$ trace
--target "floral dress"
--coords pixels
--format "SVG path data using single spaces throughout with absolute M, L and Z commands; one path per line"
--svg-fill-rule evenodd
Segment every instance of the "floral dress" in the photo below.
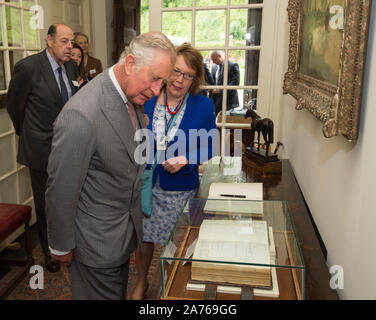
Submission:
M 159 177 L 157 177 L 157 181 L 152 191 L 152 212 L 150 217 L 143 216 L 143 240 L 146 242 L 151 242 L 163 245 L 165 245 L 176 223 L 178 217 L 182 211 L 186 203 L 194 197 L 198 189 L 183 191 L 169 191 L 161 188 L 159 182 Z M 166 112 L 166 107 L 162 104 L 157 103 L 154 111 L 153 120 L 153 131 L 156 136 L 165 135 L 166 123 L 170 121 L 171 117 L 170 113 Z M 187 104 L 185 104 L 182 108 L 173 126 L 167 136 L 169 141 L 173 139 L 179 127 L 186 110 Z

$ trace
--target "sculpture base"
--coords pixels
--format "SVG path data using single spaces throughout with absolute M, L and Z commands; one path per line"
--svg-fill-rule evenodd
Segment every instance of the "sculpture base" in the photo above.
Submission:
M 251 148 L 247 148 L 244 154 L 244 162 L 248 165 L 249 170 L 253 171 L 253 173 L 261 178 L 261 180 L 271 180 L 277 182 L 281 176 L 282 172 L 282 161 L 277 158 L 279 157 L 275 154 L 272 154 L 270 161 L 265 161 L 265 159 L 261 160 L 261 156 L 256 152 L 249 150 Z
M 266 163 L 279 161 L 278 157 L 276 154 L 269 152 L 267 156 L 266 154 L 266 150 L 262 149 L 261 148 L 259 152 L 257 149 L 251 149 L 251 147 L 247 147 L 245 151 L 245 155 L 249 158 L 254 159 L 262 163 Z

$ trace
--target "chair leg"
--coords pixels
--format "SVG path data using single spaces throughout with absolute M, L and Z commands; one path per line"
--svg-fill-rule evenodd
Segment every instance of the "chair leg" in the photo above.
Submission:
M 25 225 L 25 248 L 28 262 L 29 261 L 33 261 L 32 252 L 32 247 L 31 234 L 31 230 L 29 224 L 29 222 L 26 222 Z
M 12 289 L 16 287 L 19 282 L 23 280 L 23 279 L 29 271 L 31 266 L 34 264 L 34 260 L 32 256 L 31 230 L 29 226 L 29 221 L 25 225 L 25 249 L 27 257 L 23 260 L 0 260 L 0 264 L 3 265 L 19 266 L 23 268 L 17 271 L 15 275 L 6 283 L 4 288 L 0 288 L 0 300 L 5 298 L 10 293 Z

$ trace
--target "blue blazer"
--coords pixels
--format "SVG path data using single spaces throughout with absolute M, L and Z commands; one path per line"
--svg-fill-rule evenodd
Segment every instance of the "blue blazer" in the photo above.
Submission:
M 173 157 L 184 156 L 188 159 L 189 165 L 185 166 L 177 174 L 171 174 L 165 171 L 160 163 L 157 165 L 153 174 L 153 187 L 159 174 L 160 185 L 164 190 L 175 191 L 182 191 L 196 189 L 199 185 L 198 166 L 211 158 L 214 154 L 214 148 L 216 143 L 215 139 L 218 132 L 215 122 L 214 105 L 212 100 L 199 94 L 194 96 L 190 95 L 187 101 L 187 106 L 179 128 L 185 133 L 185 139 L 180 136 L 175 135 L 174 140 L 169 143 L 169 148 L 175 151 Z M 151 132 L 153 127 L 153 116 L 157 97 L 154 97 L 153 99 L 145 103 L 144 108 L 145 114 L 149 117 L 150 121 L 148 128 Z M 210 134 L 212 138 L 207 139 L 200 135 L 199 129 L 203 129 Z M 156 152 L 156 144 L 153 133 L 153 138 L 149 140 L 154 142 L 154 155 Z M 165 158 L 168 153 L 169 155 L 169 151 L 165 151 Z M 191 141 L 191 148 L 190 145 L 190 135 L 192 136 Z M 198 132 L 197 136 L 191 133 Z M 152 166 L 149 164 L 147 170 Z M 188 132 L 193 129 L 193 132 Z

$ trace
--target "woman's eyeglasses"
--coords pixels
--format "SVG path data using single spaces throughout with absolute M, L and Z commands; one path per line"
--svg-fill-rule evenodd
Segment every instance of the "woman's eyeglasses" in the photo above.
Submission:
M 173 76 L 178 77 L 181 75 L 183 75 L 183 78 L 187 80 L 193 80 L 195 77 L 195 75 L 191 73 L 185 73 L 180 71 L 179 69 L 175 68 L 174 67 L 172 74 Z

